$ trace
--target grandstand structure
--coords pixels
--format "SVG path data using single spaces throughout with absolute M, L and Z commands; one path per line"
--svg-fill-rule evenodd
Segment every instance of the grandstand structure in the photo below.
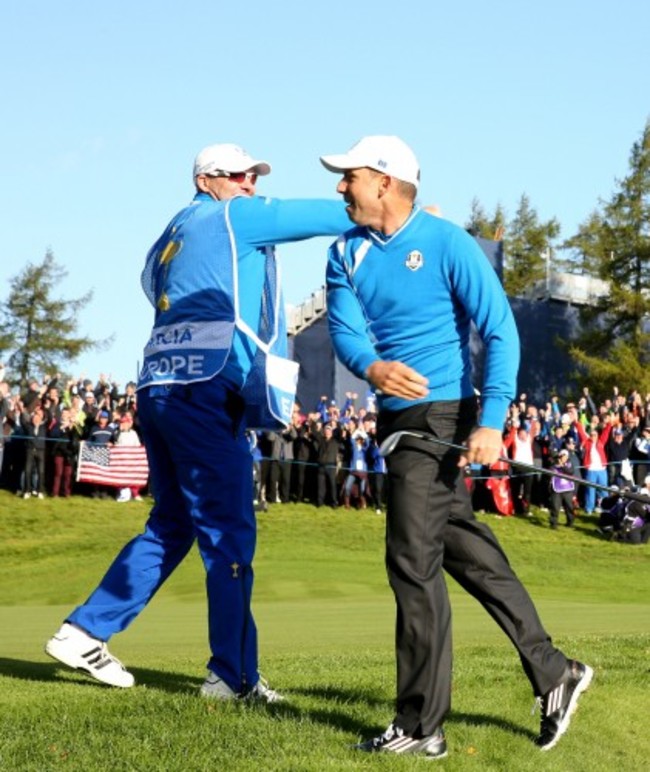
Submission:
M 287 309 L 287 326 L 289 336 L 295 336 L 325 316 L 327 311 L 326 302 L 326 291 L 324 286 L 311 293 L 310 297 L 297 306 L 294 306 Z

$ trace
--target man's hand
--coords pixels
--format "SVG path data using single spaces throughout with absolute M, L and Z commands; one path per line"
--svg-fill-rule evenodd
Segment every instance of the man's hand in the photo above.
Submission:
M 467 442 L 467 452 L 461 455 L 459 461 L 458 466 L 463 467 L 469 464 L 491 465 L 497 461 L 501 452 L 503 443 L 501 430 L 484 427 L 480 427 L 475 429 L 470 435 Z
M 427 396 L 429 392 L 427 379 L 412 368 L 399 361 L 387 361 L 377 360 L 368 367 L 365 374 L 368 381 L 384 394 L 413 400 Z

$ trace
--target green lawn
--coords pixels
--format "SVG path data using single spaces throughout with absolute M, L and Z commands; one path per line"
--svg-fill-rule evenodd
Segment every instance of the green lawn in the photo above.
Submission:
M 64 615 L 90 592 L 119 547 L 143 526 L 148 505 L 73 498 L 67 501 L 21 501 L 2 491 L 0 495 L 0 770 L 288 770 L 417 769 L 427 762 L 420 759 L 359 756 L 349 745 L 385 727 L 391 717 L 394 692 L 393 605 L 383 566 L 383 518 L 369 511 L 320 511 L 308 506 L 275 506 L 260 516 L 254 608 L 259 629 L 261 669 L 272 684 L 288 697 L 284 704 L 269 707 L 211 704 L 197 697 L 207 655 L 203 570 L 194 551 L 129 630 L 111 641 L 111 650 L 128 664 L 138 681 L 134 690 L 111 690 L 62 667 L 43 654 L 43 643 L 59 625 Z M 549 753 L 538 752 L 531 743 L 540 717 L 531 715 L 533 700 L 513 649 L 478 604 L 450 581 L 454 618 L 454 706 L 446 725 L 450 756 L 438 764 L 446 770 L 646 770 L 650 744 L 644 720 L 650 710 L 648 656 L 650 652 L 650 549 L 604 542 L 595 534 L 595 521 L 582 519 L 575 530 L 550 531 L 542 513 L 528 520 L 486 515 L 532 595 L 557 645 L 593 665 L 597 673 L 567 736 Z

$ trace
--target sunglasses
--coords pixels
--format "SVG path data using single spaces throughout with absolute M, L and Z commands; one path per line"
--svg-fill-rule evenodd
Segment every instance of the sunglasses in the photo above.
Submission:
M 206 175 L 212 177 L 220 177 L 229 179 L 234 182 L 240 184 L 247 180 L 251 182 L 251 184 L 255 185 L 259 174 L 252 172 L 234 172 L 220 171 L 214 174 Z

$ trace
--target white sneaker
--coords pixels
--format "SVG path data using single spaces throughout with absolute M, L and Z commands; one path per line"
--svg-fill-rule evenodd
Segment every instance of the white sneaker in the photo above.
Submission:
M 211 671 L 208 671 L 207 677 L 200 689 L 200 694 L 204 697 L 212 699 L 225 700 L 237 699 L 238 695 L 224 681 Z
M 134 676 L 126 670 L 123 664 L 108 651 L 106 643 L 92 637 L 82 629 L 68 623 L 64 623 L 58 632 L 46 642 L 45 651 L 51 657 L 74 669 L 79 669 L 84 671 L 100 682 L 113 686 L 125 688 L 134 686 Z
M 264 702 L 268 704 L 284 701 L 284 696 L 269 687 L 268 683 L 260 677 L 257 683 L 243 698 L 247 700 Z
M 23 499 L 29 499 L 31 496 L 31 494 L 27 492 L 23 493 L 25 494 L 22 494 Z
M 238 694 L 231 689 L 224 681 L 211 671 L 208 671 L 207 677 L 200 689 L 200 693 L 203 697 L 221 700 L 229 700 L 238 699 L 263 702 L 268 704 L 283 701 L 284 697 L 269 687 L 266 681 L 260 678 L 258 682 L 250 691 L 243 695 Z
M 120 489 L 119 493 L 116 499 L 117 502 L 122 503 L 130 501 L 131 497 L 131 491 L 127 488 L 123 488 L 125 489 Z

